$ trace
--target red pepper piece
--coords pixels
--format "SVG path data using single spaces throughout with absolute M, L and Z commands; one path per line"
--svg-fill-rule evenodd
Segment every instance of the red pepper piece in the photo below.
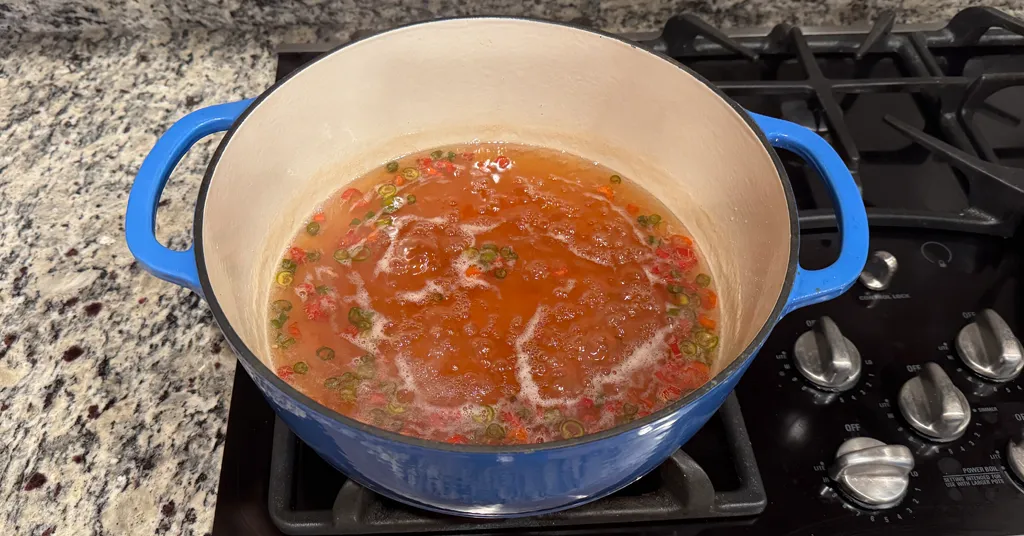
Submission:
M 469 444 L 469 439 L 463 435 L 459 434 L 455 434 L 450 437 L 446 440 L 448 443 L 457 444 Z
M 341 200 L 347 201 L 355 196 L 361 196 L 361 192 L 354 188 L 349 188 L 344 191 L 341 195 Z
M 289 249 L 289 258 L 298 264 L 305 262 L 306 256 L 305 251 L 302 249 L 297 247 L 293 247 Z
M 294 373 L 294 372 L 290 366 L 281 366 L 276 370 L 276 374 L 281 378 L 285 380 L 289 380 Z
M 313 321 L 324 320 L 328 318 L 328 314 L 322 308 L 319 300 L 314 300 L 304 305 L 304 310 L 308 319 Z
M 666 401 L 673 401 L 679 398 L 682 394 L 682 390 L 675 386 L 668 386 L 661 391 L 661 397 Z
M 521 427 L 522 425 L 521 420 L 516 415 L 511 412 L 506 410 L 500 413 L 500 418 L 504 421 L 515 427 Z
M 358 235 L 354 229 L 348 231 L 342 239 L 340 245 L 342 247 L 348 247 L 358 242 L 359 240 Z

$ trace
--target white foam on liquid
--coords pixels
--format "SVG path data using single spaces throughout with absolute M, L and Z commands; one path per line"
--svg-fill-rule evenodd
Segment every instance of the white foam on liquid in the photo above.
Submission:
M 385 325 L 389 323 L 388 318 L 372 309 L 369 294 L 361 277 L 358 272 L 350 271 L 347 275 L 350 282 L 357 288 L 354 296 L 347 296 L 343 298 L 343 302 L 350 303 L 354 301 L 357 306 L 365 311 L 370 311 L 374 313 L 371 330 L 367 333 L 355 336 L 342 333 L 342 337 L 369 353 L 376 354 L 380 342 L 389 339 L 384 332 Z
M 314 268 L 314 271 L 318 280 L 322 280 L 329 276 L 332 280 L 338 278 L 338 274 L 329 266 L 318 266 Z
M 567 279 L 561 287 L 557 287 L 552 291 L 555 293 L 567 294 L 572 291 L 575 287 L 576 283 L 576 279 Z
M 529 362 L 530 356 L 524 346 L 534 337 L 537 327 L 543 319 L 546 313 L 546 306 L 540 305 L 526 325 L 524 330 L 516 339 L 514 344 L 516 355 L 516 374 L 520 389 L 520 396 L 536 406 L 553 406 L 574 404 L 578 402 L 581 397 L 569 398 L 547 398 L 541 395 L 539 387 L 533 378 L 532 368 Z
M 599 378 L 601 384 L 613 383 L 621 381 L 638 369 L 655 366 L 657 361 L 663 354 L 664 338 L 673 329 L 673 325 L 666 325 L 656 331 L 654 335 L 634 349 L 627 358 L 614 367 L 607 376 Z
M 588 254 L 580 250 L 575 244 L 574 240 L 560 233 L 547 233 L 546 236 L 559 242 L 566 246 L 567 250 L 577 257 L 594 263 L 602 266 L 611 267 L 613 264 L 606 259 L 591 255 Z
M 413 215 L 404 215 L 393 218 L 392 224 L 384 227 L 383 230 L 390 238 L 388 246 L 375 265 L 374 276 L 378 276 L 382 273 L 390 273 L 391 262 L 395 259 L 397 242 L 396 238 L 403 228 L 411 222 L 427 222 L 436 225 L 442 225 L 446 221 L 444 217 L 425 218 Z
M 397 293 L 396 298 L 403 302 L 408 302 L 420 304 L 425 302 L 434 295 L 439 293 L 443 295 L 448 295 L 448 287 L 439 283 L 437 279 L 429 279 L 421 290 L 413 291 L 409 291 Z

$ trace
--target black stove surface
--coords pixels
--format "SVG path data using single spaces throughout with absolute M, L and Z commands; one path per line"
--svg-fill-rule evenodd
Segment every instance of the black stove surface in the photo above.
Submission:
M 660 35 L 636 38 L 644 45 L 680 60 L 719 86 L 749 110 L 797 122 L 816 130 L 836 147 L 860 183 L 869 214 L 872 251 L 889 251 L 900 263 L 889 289 L 874 293 L 859 284 L 836 300 L 791 313 L 780 322 L 723 410 L 669 462 L 620 493 L 566 513 L 518 521 L 482 523 L 421 512 L 367 492 L 331 468 L 281 425 L 241 367 L 236 373 L 213 534 L 522 533 L 736 534 L 1019 533 L 1024 530 L 1024 484 L 1006 468 L 1007 443 L 1024 433 L 1024 378 L 997 385 L 974 376 L 958 357 L 952 339 L 984 308 L 994 309 L 1019 336 L 1024 335 L 1024 235 L 1019 230 L 1024 201 L 1024 24 L 995 10 L 970 7 L 940 29 L 894 30 L 892 14 L 884 13 L 865 31 L 799 29 L 785 25 L 729 37 L 691 16 L 674 17 Z M 828 476 L 839 445 L 855 436 L 910 447 L 915 463 L 907 496 L 895 507 L 873 511 L 852 505 Z M 935 444 L 912 431 L 897 406 L 899 388 L 928 362 L 938 363 L 970 402 L 972 421 L 962 439 Z M 861 353 L 864 373 L 854 389 L 838 394 L 816 390 L 793 368 L 793 342 L 824 316 L 830 317 Z M 780 152 L 801 209 L 801 264 L 808 268 L 824 267 L 836 257 L 838 242 L 829 200 L 816 175 L 791 153 Z M 278 78 L 325 52 L 325 47 L 290 47 L 279 55 Z

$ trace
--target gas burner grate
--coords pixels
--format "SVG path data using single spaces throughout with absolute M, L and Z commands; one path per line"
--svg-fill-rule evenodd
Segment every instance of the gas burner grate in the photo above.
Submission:
M 860 185 L 868 208 L 869 223 L 876 227 L 926 228 L 1012 236 L 1020 224 L 1024 210 L 1018 209 L 1024 188 L 1016 168 L 1024 168 L 1024 126 L 1024 21 L 989 7 L 969 7 L 955 15 L 944 28 L 898 28 L 894 12 L 884 12 L 864 31 L 808 29 L 782 24 L 762 32 L 740 31 L 731 36 L 693 15 L 678 15 L 669 20 L 660 34 L 628 35 L 642 46 L 667 55 L 696 70 L 749 110 L 800 123 L 824 136 L 835 147 Z M 815 171 L 791 154 L 780 152 L 797 194 L 801 226 L 805 230 L 834 230 L 836 221 L 830 198 Z M 310 45 L 284 45 L 279 48 L 279 78 L 341 43 Z M 869 140 L 859 139 L 850 124 L 860 101 L 873 97 L 886 102 L 880 107 Z M 885 116 L 899 113 L 913 117 L 897 117 L 941 144 L 921 143 L 922 137 L 909 135 Z M 866 149 L 880 137 L 912 142 L 913 148 Z M 357 31 L 352 38 L 364 37 L 374 32 Z M 906 163 L 921 164 L 911 173 L 906 168 Z
M 869 221 L 873 226 L 917 227 L 1011 236 L 1021 223 L 1024 189 L 1021 172 L 1011 164 L 1024 164 L 1020 150 L 1023 91 L 1003 100 L 1017 103 L 1021 111 L 1010 111 L 992 101 L 1002 91 L 1024 87 L 1024 22 L 992 8 L 972 7 L 959 12 L 945 27 L 929 30 L 896 30 L 894 13 L 885 11 L 866 33 L 822 32 L 806 35 L 801 28 L 781 24 L 762 35 L 729 36 L 689 14 L 671 18 L 660 35 L 639 41 L 646 47 L 667 54 L 696 70 L 736 100 L 752 110 L 800 123 L 828 138 L 860 184 L 868 207 Z M 850 111 L 867 95 L 887 95 L 915 105 L 922 128 L 911 128 L 898 118 L 883 116 L 884 124 L 920 146 L 908 156 L 921 159 L 931 155 L 948 167 L 927 170 L 949 178 L 941 185 L 922 177 L 919 184 L 894 185 L 891 170 L 884 179 L 888 203 L 875 203 L 873 168 L 878 161 L 895 159 L 876 150 L 867 155 L 850 128 Z M 801 227 L 806 230 L 835 228 L 835 215 L 824 189 L 803 185 L 800 177 L 792 182 L 801 202 Z M 979 127 L 979 115 L 992 119 L 1012 130 L 1018 143 L 1000 146 L 986 136 L 985 129 Z M 807 173 L 813 183 L 818 180 L 813 173 Z M 910 206 L 919 199 L 924 206 Z M 937 207 L 931 200 L 944 199 Z
M 557 513 L 525 518 L 494 520 L 467 519 L 426 512 L 383 497 L 366 489 L 332 469 L 310 450 L 278 419 L 275 426 L 269 492 L 270 515 L 279 529 L 288 534 L 307 535 L 410 533 L 441 531 L 448 533 L 472 533 L 512 530 L 549 530 L 561 528 L 634 523 L 653 523 L 696 519 L 719 520 L 755 515 L 764 510 L 767 500 L 737 400 L 733 394 L 704 429 L 660 467 L 623 490 L 598 501 Z M 728 463 L 721 458 L 724 449 L 733 468 L 722 467 Z M 317 482 L 313 494 L 309 492 L 309 481 Z

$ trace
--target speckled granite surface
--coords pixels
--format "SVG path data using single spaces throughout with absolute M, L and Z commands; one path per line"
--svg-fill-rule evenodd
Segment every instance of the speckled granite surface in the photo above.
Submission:
M 204 534 L 211 524 L 234 361 L 206 307 L 194 294 L 148 276 L 134 264 L 123 238 L 123 212 L 134 173 L 159 134 L 188 109 L 256 94 L 271 82 L 274 66 L 267 37 L 192 31 L 186 35 L 66 40 L 34 37 L 0 43 L 0 239 L 0 519 L 3 534 L 61 535 Z M 178 247 L 190 242 L 191 218 L 199 177 L 215 143 L 212 139 L 191 152 L 168 187 L 159 219 L 162 237 Z
M 237 29 L 306 26 L 321 27 L 335 25 L 351 28 L 381 29 L 408 22 L 445 16 L 466 15 L 517 15 L 565 20 L 584 18 L 609 31 L 655 30 L 669 15 L 684 12 L 696 13 L 725 26 L 759 26 L 787 22 L 815 25 L 852 23 L 869 19 L 883 9 L 898 10 L 902 23 L 927 22 L 947 19 L 960 9 L 969 5 L 986 5 L 1003 9 L 1023 9 L 1019 0 L 824 0 L 533 0 L 514 2 L 503 0 L 475 0 L 464 2 L 432 0 L 170 0 L 0 0 L 0 30 L 31 33 L 104 28 L 147 29 L 199 27 Z
M 0 533 L 41 535 L 206 534 L 211 528 L 234 361 L 205 305 L 191 293 L 151 277 L 135 265 L 123 239 L 123 211 L 133 175 L 158 136 L 175 120 L 194 108 L 256 95 L 273 81 L 275 43 L 338 40 L 358 28 L 376 28 L 445 11 L 435 4 L 419 4 L 416 11 L 377 19 L 371 10 L 309 11 L 303 17 L 327 16 L 338 23 L 333 29 L 151 31 L 131 37 L 99 32 L 43 36 L 26 32 L 0 33 L 0 370 Z M 686 3 L 714 24 L 755 25 L 800 18 L 815 25 L 862 18 L 876 9 L 875 3 L 849 2 L 831 14 L 813 2 L 777 1 L 759 8 L 752 2 Z M 171 245 L 184 248 L 190 240 L 192 211 L 199 179 L 218 139 L 202 141 L 182 162 L 164 194 L 158 234 Z M 651 12 L 630 2 L 608 0 L 588 4 L 600 26 L 629 31 L 655 28 L 674 11 L 667 2 L 650 2 Z M 239 6 L 216 9 L 161 3 L 164 17 L 188 15 L 197 24 L 231 23 Z M 903 21 L 948 18 L 959 4 L 938 2 L 912 9 Z M 550 10 L 521 5 L 518 12 L 566 20 L 579 15 L 571 3 Z M 139 25 L 156 25 L 158 10 L 135 2 L 115 16 L 139 16 Z M 0 0 L 0 14 L 7 25 L 27 15 L 24 0 Z M 83 3 L 47 1 L 33 3 L 33 9 L 65 10 L 71 19 Z M 68 23 L 36 20 L 36 30 L 67 30 Z M 115 17 L 113 1 L 99 15 Z M 279 8 L 277 2 L 263 2 L 268 14 Z M 88 27 L 89 19 L 76 19 L 79 26 Z

